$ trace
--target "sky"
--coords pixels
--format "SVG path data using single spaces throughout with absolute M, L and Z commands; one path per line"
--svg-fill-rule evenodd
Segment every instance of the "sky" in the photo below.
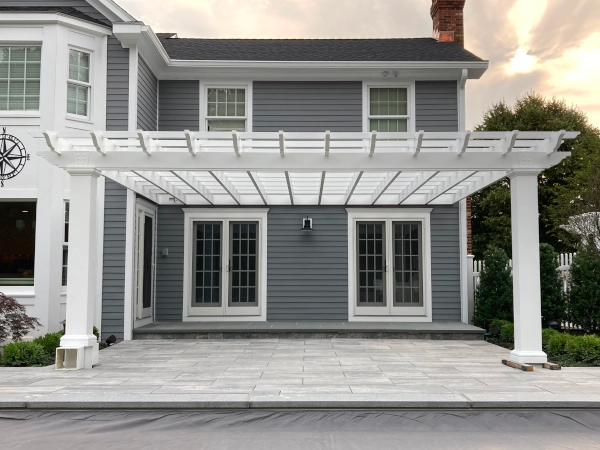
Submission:
M 467 127 L 471 128 L 480 123 L 484 112 L 495 103 L 504 100 L 509 104 L 528 92 L 565 99 L 568 105 L 575 105 L 588 114 L 591 123 L 600 128 L 600 0 L 468 0 L 465 8 L 466 48 L 482 58 L 490 61 L 490 68 L 480 80 L 470 80 L 467 86 Z M 155 32 L 176 32 L 181 37 L 232 38 L 360 38 L 429 37 L 433 31 L 429 10 L 432 0 L 116 0 L 120 5 L 136 18 L 151 26 Z

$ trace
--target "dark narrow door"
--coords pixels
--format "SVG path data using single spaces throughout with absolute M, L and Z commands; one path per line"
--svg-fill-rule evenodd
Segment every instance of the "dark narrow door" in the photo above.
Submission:
M 150 308 L 152 301 L 152 269 L 153 247 L 153 218 L 146 216 L 144 223 L 144 238 L 143 247 L 144 251 L 143 262 L 143 299 L 142 304 L 143 308 Z
M 358 252 L 357 272 L 358 280 L 358 306 L 386 306 L 386 281 L 385 272 L 386 268 L 385 233 L 385 222 L 358 222 L 357 244 Z

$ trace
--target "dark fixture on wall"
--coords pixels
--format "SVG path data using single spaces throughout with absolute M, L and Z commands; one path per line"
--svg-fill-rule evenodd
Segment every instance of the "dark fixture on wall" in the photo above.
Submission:
M 312 222 L 312 218 L 306 217 L 308 218 L 303 219 L 303 225 L 301 229 L 301 231 L 313 231 Z

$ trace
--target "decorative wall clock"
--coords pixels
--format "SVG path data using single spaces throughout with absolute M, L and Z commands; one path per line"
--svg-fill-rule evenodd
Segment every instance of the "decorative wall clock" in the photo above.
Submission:
M 30 156 L 26 151 L 22 142 L 16 137 L 6 133 L 6 128 L 3 128 L 2 134 L 0 134 L 0 179 L 1 187 L 4 187 L 4 181 L 12 178 L 18 175 L 23 169 Z

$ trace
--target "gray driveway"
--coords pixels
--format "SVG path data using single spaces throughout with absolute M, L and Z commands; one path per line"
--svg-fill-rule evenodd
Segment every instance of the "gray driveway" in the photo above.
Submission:
M 69 407 L 162 407 L 270 407 L 483 407 L 600 407 L 600 368 L 566 368 L 558 372 L 538 368 L 533 372 L 524 372 L 501 365 L 501 359 L 508 357 L 508 351 L 482 341 L 464 341 L 325 339 L 304 340 L 286 339 L 239 340 L 213 340 L 144 340 L 124 342 L 100 352 L 100 364 L 91 370 L 73 371 L 56 371 L 52 368 L 0 368 L 0 407 Z

